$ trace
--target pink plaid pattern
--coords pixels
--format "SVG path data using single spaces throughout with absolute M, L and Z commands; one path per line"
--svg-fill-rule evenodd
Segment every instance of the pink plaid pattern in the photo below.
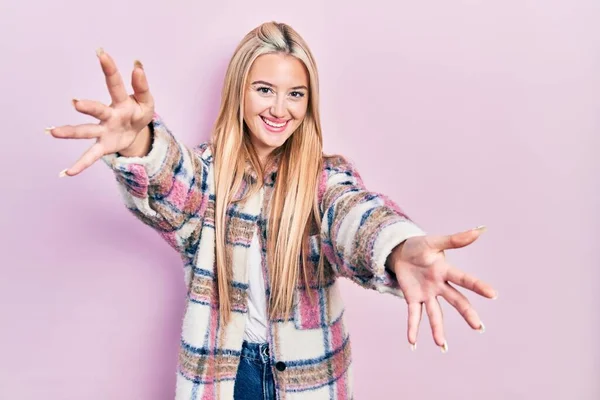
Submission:
M 264 268 L 266 273 L 266 242 L 268 223 L 268 207 L 277 174 L 276 166 L 264 176 L 264 185 L 259 194 L 241 204 L 232 205 L 227 212 L 227 244 L 234 266 L 234 280 L 230 282 L 233 302 L 232 323 L 220 327 L 217 291 L 215 276 L 214 202 L 215 194 L 212 149 L 208 142 L 191 150 L 178 141 L 156 115 L 151 124 L 153 131 L 153 148 L 145 158 L 127 158 L 109 154 L 103 160 L 114 170 L 125 204 L 137 218 L 157 231 L 165 241 L 182 255 L 188 287 L 188 302 L 183 323 L 175 400 L 198 400 L 231 399 L 243 338 L 248 284 L 245 280 L 246 253 L 254 232 L 258 227 Z M 424 234 L 393 202 L 384 196 L 367 191 L 357 170 L 342 157 L 324 157 L 324 168 L 318 190 L 322 222 L 318 233 L 310 237 L 309 273 L 314 273 L 320 257 L 325 257 L 326 283 L 322 287 L 312 284 L 308 287 L 298 286 L 294 311 L 288 320 L 281 319 L 269 322 L 269 335 L 272 363 L 281 367 L 273 370 L 279 399 L 353 399 L 351 378 L 352 361 L 349 337 L 344 320 L 343 302 L 340 297 L 335 278 L 346 277 L 366 288 L 401 296 L 396 280 L 383 264 L 387 256 L 394 247 L 409 237 Z M 271 291 L 265 273 L 267 297 Z M 249 186 L 244 186 L 239 195 L 245 194 Z M 249 180 L 257 180 L 256 176 L 249 172 Z

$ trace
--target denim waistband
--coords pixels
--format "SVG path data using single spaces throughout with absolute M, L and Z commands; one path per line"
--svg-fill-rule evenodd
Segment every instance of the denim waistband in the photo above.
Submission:
M 244 340 L 241 352 L 241 356 L 245 358 L 250 359 L 264 363 L 268 363 L 270 357 L 269 348 L 268 344 L 264 343 L 250 343 Z

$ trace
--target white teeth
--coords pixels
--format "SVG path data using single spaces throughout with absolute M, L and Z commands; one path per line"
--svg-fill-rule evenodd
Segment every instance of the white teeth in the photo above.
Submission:
M 262 118 L 265 123 L 270 126 L 277 128 L 280 128 L 286 125 L 287 122 L 286 122 L 279 124 L 274 123 L 266 119 L 267 118 Z

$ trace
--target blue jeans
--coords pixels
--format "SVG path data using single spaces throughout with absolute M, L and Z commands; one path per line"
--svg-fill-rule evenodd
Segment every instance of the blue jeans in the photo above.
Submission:
M 269 353 L 269 349 L 267 344 L 250 343 L 244 341 L 241 353 L 240 362 L 237 373 L 234 386 L 234 400 L 275 400 L 276 396 L 275 387 Z

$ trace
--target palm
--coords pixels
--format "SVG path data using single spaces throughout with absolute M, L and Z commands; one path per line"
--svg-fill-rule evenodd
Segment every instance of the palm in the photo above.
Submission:
M 98 138 L 98 143 L 101 147 L 103 155 L 117 152 L 128 147 L 134 142 L 137 133 L 147 124 L 145 115 L 152 115 L 153 110 L 144 110 L 145 106 L 136 102 L 134 96 L 128 96 L 126 100 L 120 103 L 112 104 L 109 108 L 109 114 L 108 118 L 99 124 L 105 128 L 105 134 Z
M 481 228 L 469 231 L 444 237 L 431 237 L 427 236 L 410 238 L 395 250 L 390 257 L 390 262 L 408 305 L 408 339 L 411 344 L 415 345 L 422 312 L 422 306 L 426 308 L 434 339 L 437 345 L 441 346 L 443 351 L 447 351 L 447 344 L 444 334 L 441 308 L 437 296 L 443 297 L 458 311 L 472 328 L 483 331 L 483 324 L 465 296 L 453 287 L 453 283 L 475 292 L 485 297 L 494 298 L 497 294 L 491 286 L 459 270 L 447 263 L 444 250 L 467 246 L 477 239 L 481 233 Z
M 91 165 L 105 155 L 124 151 L 133 144 L 138 134 L 152 119 L 154 112 L 154 101 L 150 93 L 145 73 L 141 64 L 136 62 L 132 75 L 131 82 L 134 93 L 130 96 L 126 90 L 120 74 L 112 58 L 103 51 L 99 51 L 98 56 L 106 81 L 107 88 L 112 101 L 109 106 L 97 101 L 87 100 L 74 100 L 73 103 L 77 111 L 98 119 L 100 123 L 94 124 L 68 125 L 47 129 L 54 137 L 68 139 L 96 139 L 95 144 L 83 154 L 79 160 L 68 170 L 68 175 L 76 175 Z
M 404 264 L 402 268 L 398 268 L 398 273 L 397 278 L 400 285 L 407 300 L 424 302 L 428 297 L 435 296 L 436 292 L 436 283 L 442 281 L 447 270 L 445 264 L 441 262 L 445 259 L 444 253 L 429 248 L 426 240 L 410 240 L 405 243 L 402 253 L 403 252 L 404 259 L 411 261 L 409 262 L 398 260 Z

